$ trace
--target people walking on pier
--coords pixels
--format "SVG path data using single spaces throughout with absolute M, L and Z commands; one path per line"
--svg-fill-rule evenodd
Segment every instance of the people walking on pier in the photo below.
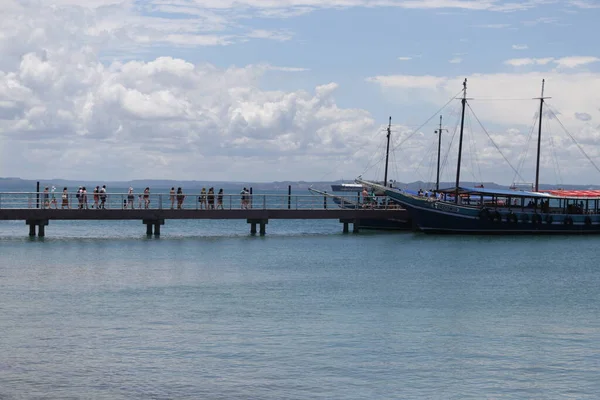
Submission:
M 55 195 L 56 186 L 52 186 L 51 193 L 51 206 L 54 205 L 54 208 L 57 209 L 57 201 Z
M 126 208 L 130 207 L 128 208 L 134 209 L 134 196 L 133 189 L 131 186 L 128 190 Z
M 205 187 L 203 187 L 201 191 L 200 198 L 200 209 L 207 209 L 207 195 Z
M 214 189 L 213 187 L 210 187 L 208 191 L 207 198 L 208 205 L 208 209 L 214 209 L 214 202 L 215 198 Z
M 247 196 L 248 192 L 245 186 L 240 193 L 241 197 L 241 208 L 243 209 L 247 209 Z
M 82 186 L 79 186 L 79 187 L 76 193 L 76 197 L 78 201 L 78 209 L 82 209 L 83 207 L 83 201 L 82 190 Z
M 144 208 L 147 209 L 149 208 L 150 202 L 150 191 L 149 187 L 146 187 L 144 191 L 144 197 L 143 195 L 144 201 Z
M 173 186 L 170 190 L 170 195 L 171 209 L 174 209 L 175 197 L 175 190 Z
M 82 195 L 81 193 L 82 201 L 82 208 L 88 209 L 87 195 L 87 191 L 85 185 L 82 189 Z
M 106 185 L 103 185 L 101 189 L 100 190 L 100 200 L 101 202 L 100 207 L 103 209 L 105 209 L 105 205 L 107 198 L 106 189 Z
M 221 188 L 218 193 L 217 196 L 217 209 L 223 209 L 223 189 Z
M 177 209 L 182 209 L 183 207 L 183 202 L 185 198 L 185 195 L 184 195 L 181 187 L 178 187 L 177 192 L 176 199 L 177 197 Z
M 64 187 L 62 194 L 62 200 L 61 207 L 63 210 L 66 206 L 67 209 L 70 209 L 69 205 L 68 196 L 68 191 L 67 187 Z
M 93 199 L 94 203 L 92 206 L 92 208 L 94 208 L 98 209 L 99 207 L 99 186 L 96 186 L 93 191 Z

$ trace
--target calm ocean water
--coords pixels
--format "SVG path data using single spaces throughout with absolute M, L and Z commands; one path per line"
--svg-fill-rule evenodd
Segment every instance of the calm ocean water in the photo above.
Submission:
M 596 399 L 600 390 L 600 269 L 596 258 L 600 237 L 451 237 L 401 233 L 368 233 L 342 235 L 340 223 L 329 221 L 269 221 L 266 237 L 251 237 L 245 221 L 167 221 L 160 239 L 146 238 L 142 222 L 51 222 L 43 239 L 28 237 L 26 223 L 0 221 L 0 399 L 419 399 L 565 399 Z

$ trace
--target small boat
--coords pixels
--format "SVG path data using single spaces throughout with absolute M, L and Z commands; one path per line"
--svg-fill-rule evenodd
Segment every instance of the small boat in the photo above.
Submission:
M 465 79 L 462 102 L 462 116 L 460 132 L 458 161 L 455 187 L 436 191 L 432 196 L 416 195 L 400 190 L 357 179 L 357 183 L 364 184 L 385 191 L 385 194 L 396 201 L 408 210 L 417 228 L 427 233 L 517 234 L 585 234 L 600 233 L 600 191 L 595 190 L 569 191 L 559 190 L 539 191 L 539 177 L 542 112 L 544 101 L 544 82 L 542 82 L 542 93 L 540 104 L 538 142 L 535 185 L 531 191 L 511 189 L 488 189 L 481 187 L 468 187 L 460 186 L 460 170 L 466 96 L 466 81 Z
M 354 183 L 342 183 L 340 184 L 333 184 L 332 183 L 331 188 L 333 192 L 358 192 L 360 193 L 363 189 L 363 185 Z

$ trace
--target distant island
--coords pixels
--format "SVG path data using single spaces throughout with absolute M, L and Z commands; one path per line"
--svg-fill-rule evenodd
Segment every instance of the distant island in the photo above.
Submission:
M 84 180 L 80 181 L 60 179 L 39 179 L 41 187 L 54 185 L 58 189 L 66 186 L 71 190 L 80 186 L 91 188 L 100 185 L 106 185 L 108 189 L 113 188 L 122 189 L 132 187 L 137 190 L 149 187 L 154 190 L 167 190 L 173 187 L 181 187 L 186 191 L 199 190 L 203 187 L 222 188 L 226 191 L 238 191 L 245 187 L 260 191 L 276 191 L 287 189 L 290 185 L 293 191 L 306 190 L 310 187 L 320 190 L 331 191 L 331 184 L 337 184 L 348 181 L 337 180 L 333 181 L 284 181 L 262 182 L 216 181 L 181 180 L 157 180 L 147 179 L 124 181 L 94 181 Z M 37 180 L 28 180 L 15 177 L 0 178 L 0 191 L 21 191 L 26 190 L 35 191 Z M 431 189 L 432 183 L 419 181 L 408 183 L 396 182 L 394 186 L 413 190 L 424 189 Z M 600 189 L 600 185 L 560 185 L 561 188 L 570 190 L 585 189 Z M 509 188 L 505 185 L 501 185 L 491 182 L 483 182 L 484 188 Z M 540 190 L 549 189 L 556 189 L 558 185 L 540 184 Z M 462 186 L 471 187 L 482 184 L 480 182 L 462 182 Z M 441 182 L 440 187 L 444 188 L 453 187 L 455 182 Z

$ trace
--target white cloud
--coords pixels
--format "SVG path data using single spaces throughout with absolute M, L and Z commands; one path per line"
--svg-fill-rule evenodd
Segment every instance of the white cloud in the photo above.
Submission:
M 511 59 L 504 62 L 505 64 L 517 67 L 533 65 L 546 65 L 550 63 L 556 64 L 560 68 L 576 68 L 588 64 L 600 61 L 600 58 L 591 56 L 570 56 L 556 59 L 551 57 L 545 58 L 525 58 Z
M 429 89 L 433 90 L 447 82 L 446 78 L 441 77 L 429 76 L 389 75 L 391 76 L 378 76 L 367 78 L 367 82 L 375 83 L 383 87 L 401 88 L 408 89 Z
M 556 24 L 558 21 L 558 19 L 553 17 L 540 17 L 534 20 L 524 21 L 523 20 L 523 25 L 528 26 L 534 26 L 542 24 Z
M 449 63 L 455 64 L 458 64 L 462 62 L 464 60 L 460 57 L 455 57 L 451 59 L 450 58 Z
M 515 44 L 517 45 L 512 45 L 512 49 L 517 50 L 527 50 L 528 48 L 528 46 L 524 44 Z
M 517 67 L 531 65 L 545 65 L 555 60 L 552 58 L 519 58 L 517 59 L 511 59 L 504 62 L 505 64 Z
M 508 28 L 512 25 L 508 24 L 480 24 L 472 26 L 478 28 L 495 29 L 501 29 Z
M 584 56 L 574 56 L 570 57 L 565 57 L 558 59 L 554 61 L 559 67 L 566 68 L 575 68 L 584 65 L 600 61 L 600 58 L 596 57 Z
M 398 57 L 398 60 L 403 61 L 408 61 L 413 59 L 413 57 L 404 56 L 402 57 Z
M 260 89 L 259 80 L 270 71 L 299 72 L 304 69 L 259 65 L 221 70 L 209 64 L 197 65 L 165 56 L 149 62 L 132 61 L 123 63 L 116 62 L 106 67 L 91 61 L 79 75 L 74 72 L 79 69 L 51 52 L 46 61 L 32 53 L 25 55 L 19 70 L 0 75 L 0 115 L 5 117 L 0 124 L 0 138 L 12 148 L 30 148 L 23 161 L 19 153 L 4 154 L 5 174 L 13 175 L 46 176 L 50 170 L 53 176 L 73 177 L 96 176 L 108 162 L 99 159 L 95 152 L 105 154 L 110 165 L 121 172 L 107 171 L 115 177 L 159 177 L 196 178 L 199 170 L 204 176 L 262 180 L 281 178 L 274 169 L 249 169 L 246 162 L 257 157 L 267 162 L 286 159 L 286 178 L 305 178 L 319 169 L 330 171 L 335 158 L 353 158 L 355 146 L 365 144 L 364 134 L 375 128 L 374 122 L 368 111 L 338 108 L 333 98 L 338 84 L 332 83 L 316 87 L 313 93 L 302 91 L 266 91 Z M 153 165 L 159 157 L 165 168 L 157 171 Z M 318 156 L 320 160 L 307 165 L 304 158 Z M 46 149 L 45 158 L 35 158 L 38 150 Z M 80 75 L 90 77 L 85 83 L 79 80 Z M 231 156 L 239 161 L 225 163 Z M 49 159 L 55 161 L 51 166 L 46 165 Z
M 570 0 L 569 3 L 574 6 L 579 8 L 586 9 L 591 9 L 600 8 L 600 4 L 598 2 L 589 0 Z
M 323 173 L 332 172 L 332 177 L 349 176 L 348 165 L 334 169 L 341 159 L 351 163 L 358 148 L 370 146 L 368 136 L 378 128 L 366 110 L 338 107 L 334 96 L 339 86 L 334 82 L 304 90 L 265 90 L 260 83 L 273 74 L 301 73 L 309 70 L 303 67 L 262 64 L 223 68 L 206 63 L 193 63 L 173 57 L 149 57 L 148 61 L 118 59 L 107 62 L 104 53 L 117 49 L 139 51 L 139 43 L 153 45 L 153 35 L 160 35 L 163 43 L 208 45 L 223 40 L 234 41 L 253 36 L 268 37 L 268 31 L 249 30 L 233 35 L 207 33 L 187 19 L 178 22 L 136 16 L 127 8 L 132 4 L 97 1 L 85 4 L 90 8 L 68 7 L 68 0 L 62 0 L 58 7 L 25 7 L 24 3 L 9 3 L 3 10 L 12 12 L 0 29 L 0 50 L 7 56 L 0 59 L 0 175 L 21 176 L 27 178 L 53 177 L 99 179 L 157 178 L 266 180 L 319 178 Z M 209 30 L 221 30 L 220 19 L 213 18 Z

